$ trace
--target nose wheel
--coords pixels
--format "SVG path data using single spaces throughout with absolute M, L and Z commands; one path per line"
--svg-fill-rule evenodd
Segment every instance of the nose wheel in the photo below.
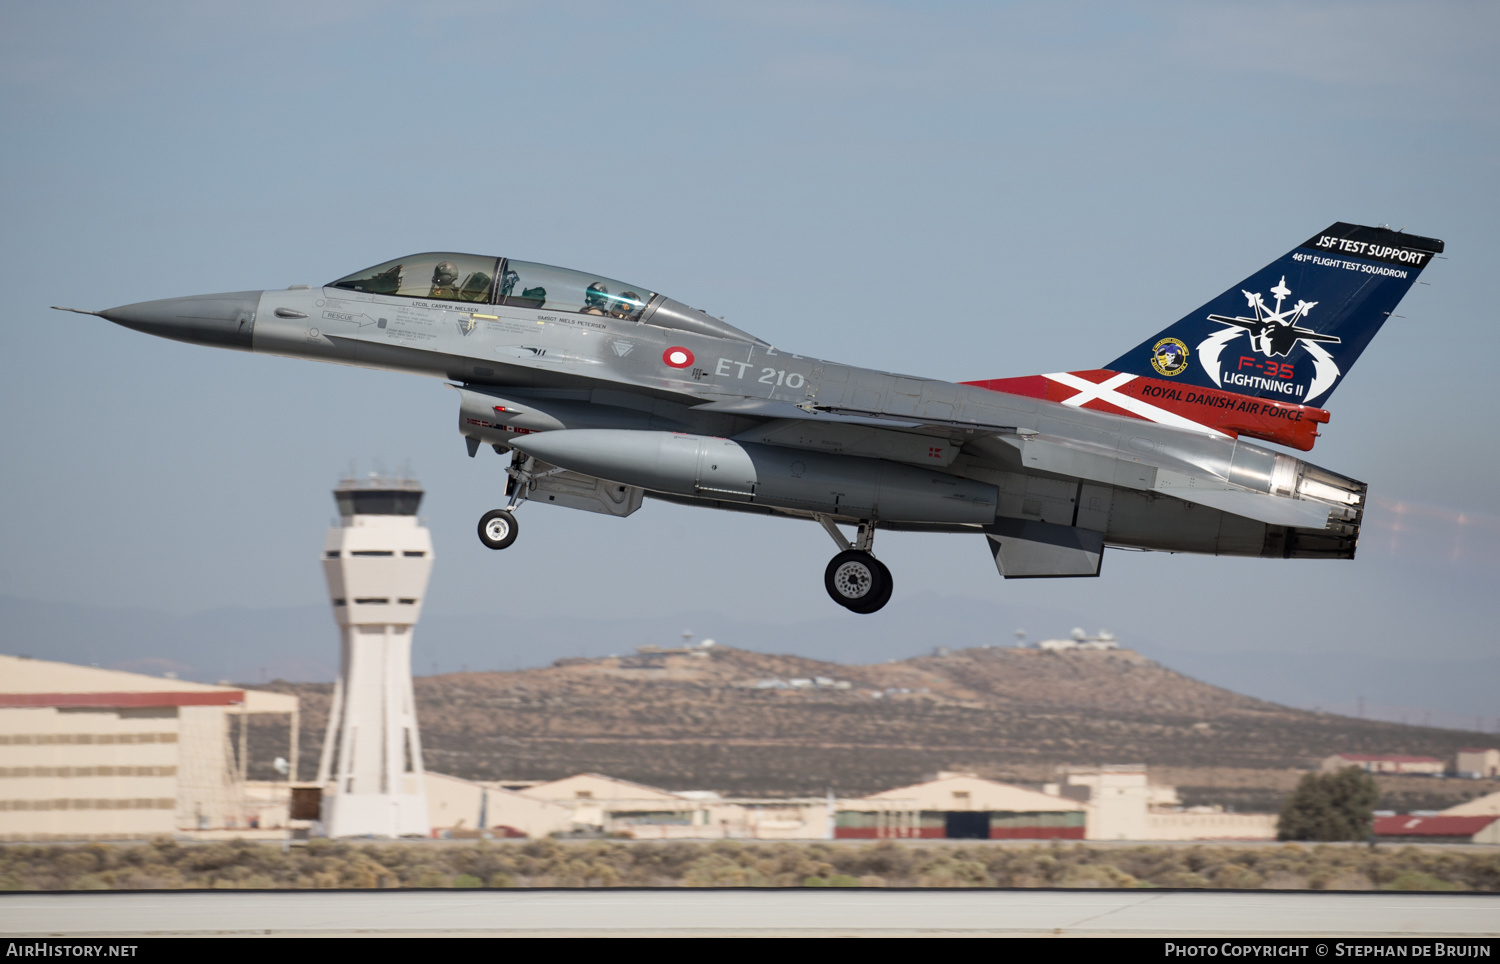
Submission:
M 893 589 L 893 578 L 888 568 L 867 551 L 851 549 L 840 553 L 831 560 L 825 571 L 825 587 L 833 600 L 853 612 L 867 614 L 878 611 L 890 600 Z
M 538 474 L 536 461 L 517 452 L 513 454 L 512 464 L 507 469 L 506 494 L 511 500 L 505 509 L 493 509 L 483 515 L 478 524 L 478 537 L 487 548 L 498 550 L 509 547 L 518 537 L 518 525 L 514 513 L 526 500 L 536 479 L 560 471 L 556 469 Z
M 483 515 L 478 523 L 478 535 L 481 542 L 487 547 L 494 550 L 505 549 L 517 540 L 518 526 L 513 513 L 505 509 L 493 509 Z

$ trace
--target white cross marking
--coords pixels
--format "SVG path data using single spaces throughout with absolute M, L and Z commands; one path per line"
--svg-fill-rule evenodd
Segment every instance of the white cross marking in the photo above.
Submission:
M 1151 421 L 1179 428 L 1185 428 L 1217 435 L 1227 434 L 1185 417 L 1150 404 L 1138 398 L 1122 394 L 1114 390 L 1135 379 L 1136 375 L 1125 373 L 1117 374 L 1101 383 L 1095 383 L 1070 373 L 1051 373 L 1044 377 L 1071 388 L 1076 389 L 1079 393 L 1061 402 L 1066 406 L 1080 407 L 1089 401 L 1097 399 L 1108 403 Z

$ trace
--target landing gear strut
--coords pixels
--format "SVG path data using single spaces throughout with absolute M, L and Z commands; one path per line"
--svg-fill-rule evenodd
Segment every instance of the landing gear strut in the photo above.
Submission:
M 874 531 L 873 522 L 867 521 L 860 524 L 856 543 L 851 545 L 828 516 L 819 516 L 818 521 L 842 549 L 830 562 L 825 571 L 825 588 L 835 602 L 856 613 L 867 614 L 878 611 L 890 600 L 893 589 L 893 578 L 888 568 L 870 553 Z
M 517 452 L 507 470 L 508 477 L 506 491 L 511 500 L 505 509 L 493 509 L 483 515 L 478 523 L 478 535 L 481 542 L 490 549 L 497 550 L 509 547 L 518 537 L 518 524 L 513 513 L 526 501 L 535 479 L 552 472 L 536 473 L 536 459 Z

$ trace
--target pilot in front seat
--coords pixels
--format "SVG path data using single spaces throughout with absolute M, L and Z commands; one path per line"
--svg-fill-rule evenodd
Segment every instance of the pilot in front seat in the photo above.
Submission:
M 450 261 L 441 261 L 435 267 L 432 279 L 432 285 L 428 297 L 437 299 L 456 300 L 460 297 L 456 283 L 458 279 L 458 270 L 456 265 Z

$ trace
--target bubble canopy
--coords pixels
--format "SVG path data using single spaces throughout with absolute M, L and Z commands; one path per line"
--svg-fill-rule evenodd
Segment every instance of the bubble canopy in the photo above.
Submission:
M 390 296 L 490 303 L 499 258 L 439 252 L 413 255 L 381 264 L 347 276 L 331 283 L 329 287 Z
M 325 287 L 393 297 L 478 303 L 600 316 L 758 343 L 763 342 L 727 323 L 641 286 L 573 269 L 487 256 L 448 252 L 427 252 L 389 261 L 340 278 Z
M 386 262 L 334 281 L 328 287 L 401 297 L 474 302 L 609 316 L 624 320 L 637 320 L 657 293 L 643 287 L 576 270 L 540 264 L 459 253 L 428 252 Z

